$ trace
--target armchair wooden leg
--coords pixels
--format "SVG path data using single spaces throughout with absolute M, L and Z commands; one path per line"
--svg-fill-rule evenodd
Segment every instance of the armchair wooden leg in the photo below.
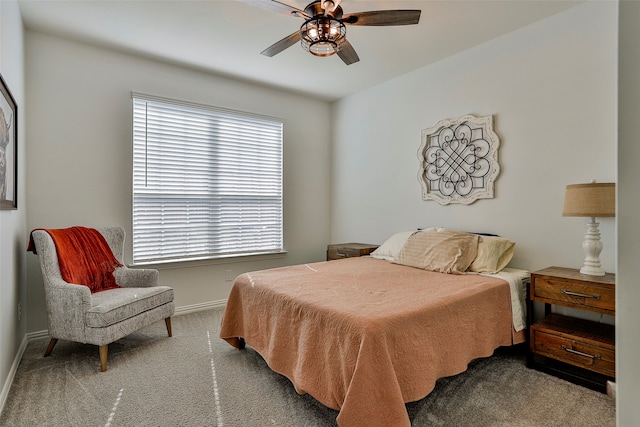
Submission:
M 43 357 L 47 357 L 50 355 L 58 340 L 57 338 L 51 338 L 51 339 L 46 349 Z
M 99 347 L 99 351 L 101 367 L 101 372 L 105 372 L 107 369 L 108 348 L 108 345 L 102 345 L 100 346 Z
M 165 318 L 165 322 L 169 338 L 170 337 L 172 337 L 172 331 L 171 322 L 171 318 L 169 317 L 167 318 Z

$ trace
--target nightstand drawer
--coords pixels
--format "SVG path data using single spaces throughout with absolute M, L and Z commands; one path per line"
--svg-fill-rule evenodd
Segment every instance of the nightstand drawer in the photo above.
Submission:
M 553 313 L 530 326 L 530 349 L 532 353 L 544 356 L 615 378 L 615 326 Z
M 550 333 L 539 331 L 534 329 L 532 336 L 532 349 L 535 354 L 539 354 L 548 357 L 576 366 L 606 375 L 611 377 L 615 377 L 615 350 L 584 342 L 576 338 L 571 339 Z
M 328 245 L 327 250 L 327 260 L 334 260 L 351 257 L 358 257 L 367 255 L 374 251 L 379 246 L 375 245 L 356 243 L 345 243 L 343 244 L 336 244 Z
M 347 257 L 359 257 L 367 254 L 362 252 L 362 251 L 358 249 L 349 247 L 332 247 L 328 249 L 329 257 L 333 259 L 337 259 Z
M 550 303 L 601 312 L 602 313 L 615 315 L 615 288 L 586 283 L 580 283 L 565 281 L 557 278 L 539 277 L 534 277 L 532 283 L 532 298 Z

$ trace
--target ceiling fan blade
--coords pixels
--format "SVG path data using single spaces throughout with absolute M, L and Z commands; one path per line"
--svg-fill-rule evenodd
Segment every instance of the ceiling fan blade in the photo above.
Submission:
M 355 50 L 348 40 L 345 39 L 344 45 L 342 47 L 337 53 L 338 55 L 346 65 L 350 65 L 360 60 Z
M 422 10 L 381 10 L 379 11 L 370 11 L 355 13 L 344 16 L 341 20 L 344 24 L 367 26 L 385 26 L 418 24 Z
M 261 54 L 266 56 L 271 57 L 279 53 L 298 42 L 301 40 L 300 32 L 297 31 L 275 43 L 263 51 L 262 50 Z
M 264 9 L 273 11 L 296 17 L 310 18 L 304 11 L 297 8 L 275 0 L 237 0 L 237 1 L 257 7 Z

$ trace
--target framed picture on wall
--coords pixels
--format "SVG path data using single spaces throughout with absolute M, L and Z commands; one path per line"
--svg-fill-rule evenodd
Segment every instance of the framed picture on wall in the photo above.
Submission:
M 17 144 L 18 140 L 17 127 L 17 105 L 2 76 L 0 74 L 0 91 L 2 95 L 0 98 L 0 210 L 6 210 L 17 209 L 17 192 L 18 188 L 17 177 Z

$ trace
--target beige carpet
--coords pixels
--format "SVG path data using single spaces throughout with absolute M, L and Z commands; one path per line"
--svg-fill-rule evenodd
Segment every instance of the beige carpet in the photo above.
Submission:
M 97 347 L 60 341 L 49 358 L 41 357 L 49 339 L 36 340 L 28 345 L 0 419 L 0 426 L 211 426 L 244 427 L 263 426 L 296 427 L 335 426 L 337 412 L 324 407 L 309 396 L 297 394 L 289 380 L 271 371 L 262 358 L 249 347 L 242 351 L 235 350 L 217 337 L 222 310 L 215 309 L 173 317 L 173 338 L 167 338 L 164 322 L 160 322 L 109 346 L 109 367 L 106 373 L 100 373 Z M 406 404 L 413 426 L 420 426 L 598 427 L 615 426 L 615 402 L 604 395 L 524 367 L 523 347 L 501 350 L 491 357 L 474 361 L 465 373 L 438 381 L 435 391 L 420 401 Z

